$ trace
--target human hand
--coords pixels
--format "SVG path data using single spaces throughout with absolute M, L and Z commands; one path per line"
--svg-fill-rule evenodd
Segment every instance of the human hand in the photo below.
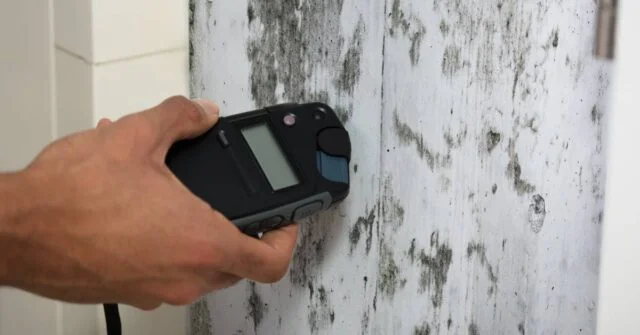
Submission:
M 293 225 L 265 234 L 261 240 L 244 235 L 226 218 L 187 190 L 165 166 L 165 155 L 173 142 L 202 134 L 218 121 L 218 107 L 204 100 L 196 103 L 182 97 L 172 97 L 154 108 L 124 117 L 114 122 L 102 119 L 97 128 L 68 136 L 49 145 L 20 175 L 22 188 L 29 196 L 17 197 L 21 210 L 0 229 L 0 253 L 5 253 L 6 266 L 10 269 L 2 282 L 49 298 L 78 303 L 115 303 L 128 304 L 143 309 L 153 309 L 164 303 L 179 305 L 188 304 L 206 293 L 233 285 L 243 278 L 265 283 L 277 282 L 286 274 L 296 241 L 297 226 Z

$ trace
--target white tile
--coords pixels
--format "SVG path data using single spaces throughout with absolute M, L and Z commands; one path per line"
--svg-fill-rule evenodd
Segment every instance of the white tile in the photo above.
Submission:
M 50 30 L 52 26 L 49 3 L 45 1 L 5 1 L 0 1 L 0 85 L 0 170 L 23 168 L 53 137 L 52 129 L 54 96 L 53 61 L 53 42 Z
M 92 22 L 91 17 L 92 13 L 90 0 L 54 0 L 55 30 L 55 34 L 56 44 L 66 50 L 87 60 L 91 60 L 93 52 L 92 41 Z
M 184 48 L 188 46 L 188 2 L 184 0 L 92 0 L 93 6 L 94 42 L 94 51 L 92 60 L 95 64 L 164 50 Z
M 58 129 L 58 136 L 64 136 L 71 133 L 93 127 L 92 110 L 92 67 L 83 60 L 69 54 L 66 51 L 56 50 L 56 77 L 57 99 Z
M 117 119 L 124 115 L 142 110 L 156 105 L 169 96 L 178 95 L 188 96 L 188 50 L 179 50 L 128 60 L 99 65 L 94 68 L 94 122 L 103 117 L 107 117 L 113 120 Z

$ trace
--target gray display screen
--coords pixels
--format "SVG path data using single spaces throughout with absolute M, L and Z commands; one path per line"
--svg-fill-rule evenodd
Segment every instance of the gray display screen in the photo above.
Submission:
M 296 185 L 299 181 L 296 175 L 275 138 L 269 127 L 265 122 L 261 124 L 253 125 L 242 129 L 242 133 L 249 145 L 253 153 L 265 174 L 269 182 L 274 190 L 278 190 Z

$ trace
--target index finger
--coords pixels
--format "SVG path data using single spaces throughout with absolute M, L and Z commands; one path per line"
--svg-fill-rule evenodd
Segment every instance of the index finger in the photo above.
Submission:
M 226 267 L 225 272 L 244 278 L 263 283 L 273 283 L 278 281 L 285 275 L 288 268 L 296 245 L 298 232 L 298 225 L 293 223 L 284 227 L 269 232 L 264 234 L 261 240 L 252 237 L 242 233 L 238 229 L 238 234 L 228 242 L 233 243 L 233 248 L 234 252 Z

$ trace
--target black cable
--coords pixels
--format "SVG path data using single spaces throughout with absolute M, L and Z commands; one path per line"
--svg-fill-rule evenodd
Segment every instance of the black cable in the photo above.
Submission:
M 104 311 L 107 331 L 107 335 L 122 335 L 122 330 L 121 323 L 118 306 L 117 304 L 104 304 Z

